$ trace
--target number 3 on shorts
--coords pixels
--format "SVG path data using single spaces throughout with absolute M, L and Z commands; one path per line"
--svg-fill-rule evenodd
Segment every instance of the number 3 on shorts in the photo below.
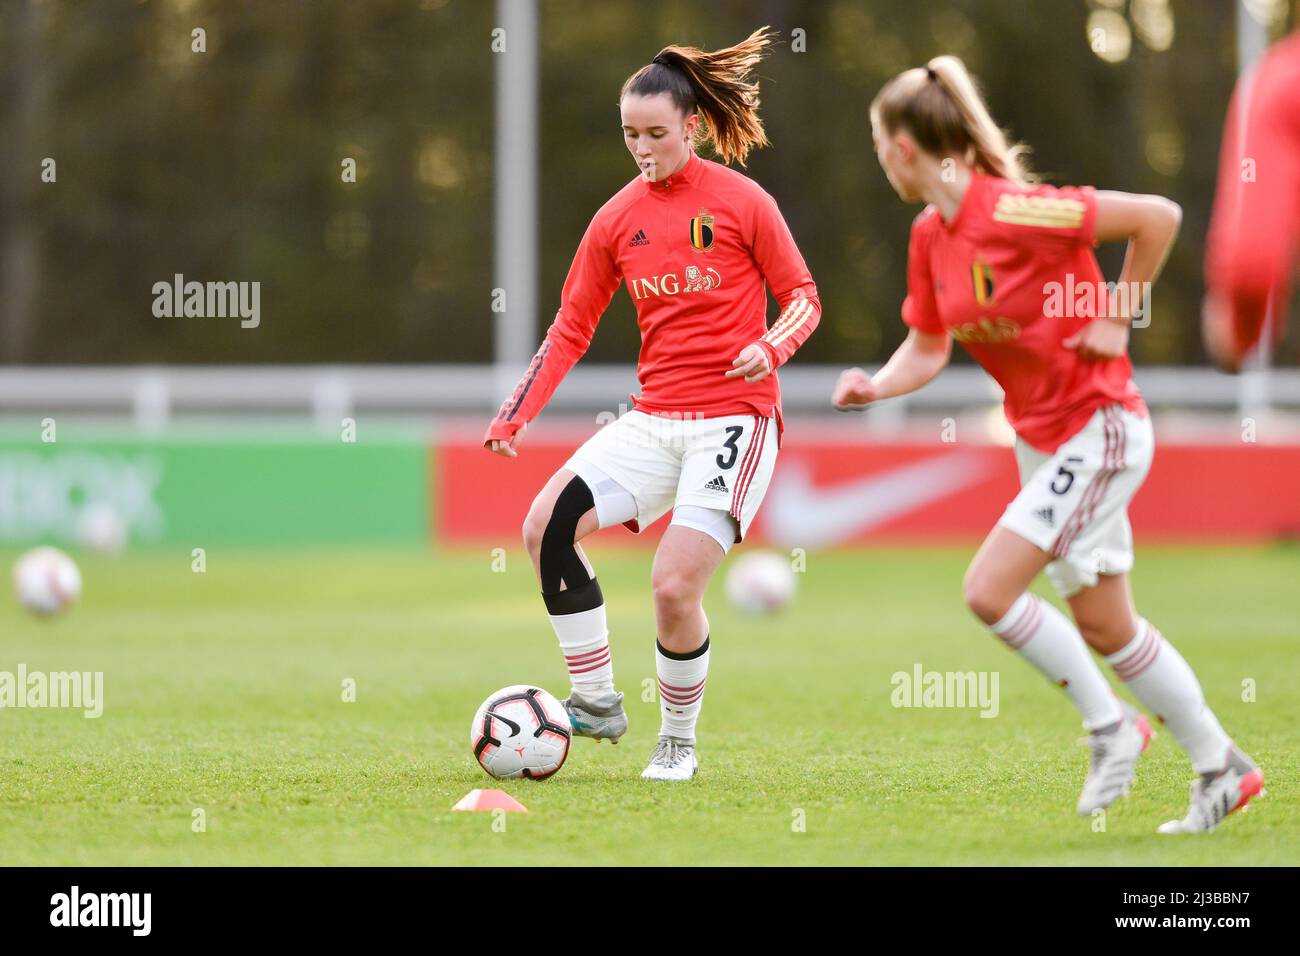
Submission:
M 723 444 L 723 448 L 729 451 L 729 456 L 724 460 L 723 454 L 719 453 L 716 459 L 717 466 L 724 470 L 732 468 L 736 462 L 738 455 L 738 441 L 743 434 L 744 426 L 728 426 L 726 430 L 729 436 Z

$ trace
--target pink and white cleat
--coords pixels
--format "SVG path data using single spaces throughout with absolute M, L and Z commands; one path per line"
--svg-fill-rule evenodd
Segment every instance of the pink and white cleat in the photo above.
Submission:
M 1158 832 L 1168 834 L 1212 831 L 1229 815 L 1238 810 L 1245 810 L 1251 797 L 1264 795 L 1262 770 L 1242 751 L 1234 745 L 1229 750 L 1227 765 L 1222 770 L 1203 774 L 1192 782 L 1190 806 L 1187 814 L 1183 819 L 1169 821 L 1159 827 Z
M 1077 806 L 1078 814 L 1085 816 L 1106 807 L 1128 793 L 1135 778 L 1136 763 L 1154 735 L 1147 718 L 1128 705 L 1123 703 L 1123 716 L 1117 724 L 1092 732 L 1084 741 L 1091 749 L 1091 764 Z

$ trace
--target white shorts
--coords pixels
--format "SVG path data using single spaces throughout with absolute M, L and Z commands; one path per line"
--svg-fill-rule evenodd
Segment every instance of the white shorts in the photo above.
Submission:
M 1132 534 L 1126 508 L 1149 472 L 1155 447 L 1150 419 L 1113 404 L 1099 409 L 1082 429 L 1049 456 L 1018 439 L 1015 448 L 1022 488 L 997 523 L 1055 556 L 1045 571 L 1060 596 L 1067 597 L 1096 584 L 1099 576 L 1130 572 L 1134 562 Z
M 741 542 L 768 488 L 777 455 L 777 424 L 774 417 L 738 415 L 702 418 L 653 415 L 634 409 L 599 430 L 564 465 L 593 487 L 607 476 L 628 491 L 636 502 L 636 517 L 623 523 L 635 533 L 643 531 L 672 508 L 688 505 L 730 513 L 735 525 L 734 543 Z

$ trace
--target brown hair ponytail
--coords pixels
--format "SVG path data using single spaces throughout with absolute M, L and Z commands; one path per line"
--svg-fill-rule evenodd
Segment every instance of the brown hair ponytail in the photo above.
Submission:
M 749 73 L 769 51 L 774 34 L 765 25 L 735 46 L 709 52 L 690 47 L 669 46 L 660 51 L 651 63 L 641 68 L 625 82 L 619 98 L 630 94 L 647 96 L 667 92 L 685 115 L 698 111 L 704 121 L 696 143 L 711 142 L 716 153 L 725 163 L 738 162 L 744 166 L 750 150 L 768 145 L 768 140 L 757 111 L 759 104 L 758 83 L 748 81 Z
M 1029 148 L 1022 144 L 1009 144 L 1005 134 L 993 120 L 973 80 L 962 61 L 955 56 L 943 55 L 931 59 L 925 68 L 910 69 L 898 75 L 884 86 L 871 105 L 871 114 L 890 134 L 905 128 L 916 140 L 919 147 L 936 156 L 959 154 L 981 172 L 1026 184 L 1036 180 L 1024 161 Z

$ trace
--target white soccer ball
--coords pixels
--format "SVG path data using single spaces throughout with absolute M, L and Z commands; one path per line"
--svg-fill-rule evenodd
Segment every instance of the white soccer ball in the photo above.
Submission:
M 739 557 L 731 567 L 726 577 L 725 585 L 728 598 L 734 606 L 749 614 L 769 614 L 780 610 L 793 598 L 796 588 L 795 576 L 788 560 L 780 554 L 770 551 L 749 551 Z
M 78 537 L 83 546 L 94 553 L 115 556 L 121 553 L 126 543 L 127 531 L 126 523 L 115 509 L 105 503 L 88 507 L 84 510 L 78 523 Z
M 76 564 L 68 555 L 54 547 L 39 547 L 20 555 L 13 569 L 13 586 L 18 601 L 31 612 L 43 615 L 52 615 L 64 611 L 78 599 L 81 589 L 81 576 Z
M 478 710 L 471 726 L 471 746 L 478 762 L 489 775 L 499 779 L 524 777 L 543 780 L 559 770 L 566 760 L 571 739 L 571 726 L 568 715 L 557 699 L 544 690 L 530 685 L 512 685 L 491 694 Z

